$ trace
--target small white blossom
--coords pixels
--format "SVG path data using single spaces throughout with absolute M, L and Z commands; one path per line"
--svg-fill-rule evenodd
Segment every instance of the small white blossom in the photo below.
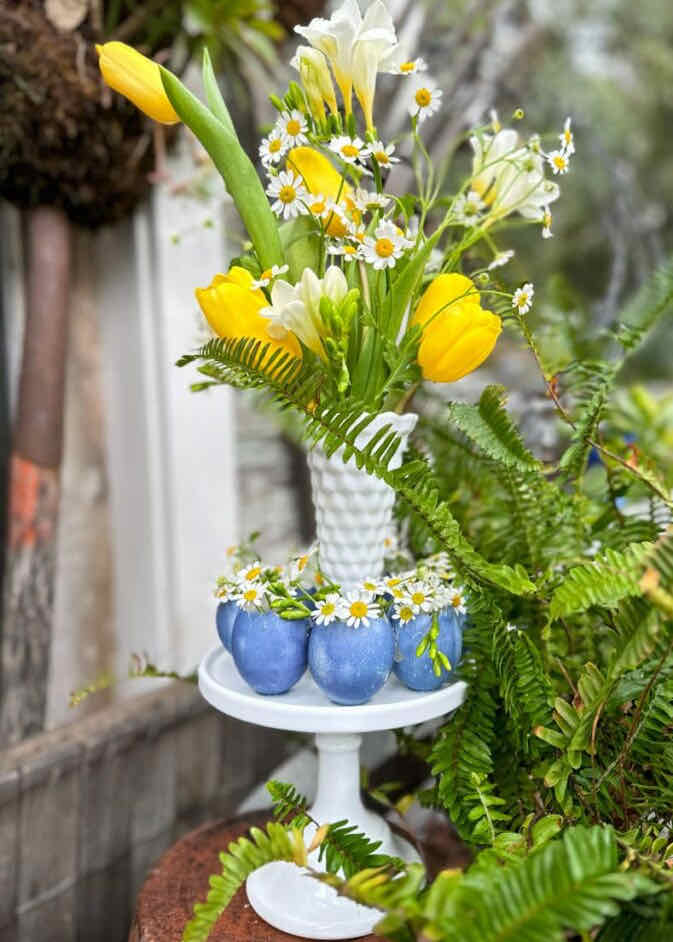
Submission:
M 428 613 L 434 610 L 436 606 L 433 589 L 427 582 L 417 581 L 408 585 L 402 601 L 408 604 L 413 609 L 415 613 Z
M 357 188 L 351 199 L 355 206 L 361 213 L 371 209 L 385 209 L 390 203 L 392 198 L 386 194 L 369 191 L 363 188 Z
M 455 219 L 458 223 L 469 227 L 477 222 L 481 213 L 486 209 L 486 205 L 477 192 L 471 189 L 465 194 L 460 194 L 456 199 L 453 205 L 452 214 Z
M 299 580 L 305 572 L 310 562 L 318 550 L 315 544 L 304 553 L 291 559 L 288 566 L 288 573 L 290 582 L 295 582 Z
M 389 167 L 394 164 L 399 163 L 399 158 L 394 156 L 395 147 L 392 143 L 385 145 L 381 140 L 378 140 L 368 145 L 366 150 L 366 154 L 376 160 L 380 167 Z
M 462 587 L 455 587 L 449 592 L 448 597 L 449 605 L 456 614 L 465 614 L 467 610 Z
M 393 607 L 393 617 L 402 624 L 406 624 L 413 620 L 417 613 L 414 610 L 413 606 L 405 599 L 398 600 Z
M 367 149 L 364 143 L 359 137 L 353 138 L 345 136 L 340 136 L 329 140 L 328 147 L 344 162 L 354 166 L 367 158 Z
M 236 583 L 240 586 L 244 586 L 250 583 L 258 581 L 263 572 L 263 567 L 261 562 L 245 567 L 239 570 L 236 575 Z
M 293 171 L 283 171 L 269 183 L 266 193 L 274 200 L 271 209 L 280 217 L 286 220 L 294 218 L 306 212 L 304 204 L 308 196 L 306 189 L 300 177 L 295 175 Z
M 268 137 L 263 139 L 259 148 L 259 153 L 263 166 L 268 169 L 271 165 L 276 164 L 282 159 L 287 150 L 279 130 L 275 127 L 270 133 Z
M 349 627 L 358 628 L 362 626 L 368 627 L 370 620 L 378 618 L 380 614 L 380 610 L 371 593 L 356 590 L 349 593 L 341 599 L 340 608 L 340 616 Z
M 551 168 L 554 175 L 565 174 L 569 168 L 569 154 L 563 150 L 556 150 L 551 152 L 547 156 L 547 160 Z
M 357 260 L 361 259 L 362 255 L 360 246 L 355 246 L 347 242 L 339 240 L 328 243 L 326 248 L 327 254 L 335 256 L 342 256 L 347 260 Z
M 517 626 L 509 622 L 506 625 L 506 631 L 509 632 L 518 631 L 518 630 Z
M 571 128 L 571 117 L 566 117 L 562 133 L 559 136 L 562 151 L 569 157 L 575 153 L 574 137 Z
M 488 270 L 493 270 L 505 266 L 514 257 L 515 251 L 510 249 L 499 253 L 496 255 L 488 266 Z
M 330 593 L 325 599 L 317 603 L 317 606 L 311 617 L 319 625 L 324 626 L 329 624 L 340 617 L 339 611 L 340 609 L 340 596 L 336 593 Z
M 392 74 L 396 74 L 404 76 L 410 76 L 427 70 L 427 63 L 422 57 L 418 57 L 415 59 L 397 63 L 391 70 Z
M 308 143 L 307 133 L 308 129 L 305 118 L 300 111 L 295 109 L 288 113 L 283 113 L 277 121 L 276 126 L 286 147 L 291 148 Z
M 551 230 L 552 220 L 552 214 L 548 207 L 543 208 L 542 223 L 542 238 L 547 239 L 552 238 L 553 234 Z
M 234 599 L 237 603 L 239 607 L 247 611 L 252 611 L 264 608 L 266 601 L 266 587 L 260 582 L 253 581 L 244 586 L 242 585 L 237 593 L 234 594 Z
M 286 264 L 281 266 L 275 265 L 261 273 L 260 277 L 251 283 L 251 289 L 258 289 L 266 287 L 277 277 L 289 270 L 289 266 Z
M 522 287 L 518 288 L 514 293 L 512 300 L 512 306 L 520 314 L 525 314 L 531 309 L 534 292 L 534 287 L 532 283 L 525 283 Z
M 403 254 L 412 244 L 396 226 L 388 220 L 384 220 L 376 228 L 374 237 L 368 236 L 364 238 L 362 249 L 362 258 L 376 269 L 392 268 Z
M 442 90 L 438 88 L 433 80 L 417 78 L 414 82 L 412 88 L 408 108 L 409 112 L 412 117 L 416 117 L 419 123 L 436 112 L 440 108 L 442 94 Z

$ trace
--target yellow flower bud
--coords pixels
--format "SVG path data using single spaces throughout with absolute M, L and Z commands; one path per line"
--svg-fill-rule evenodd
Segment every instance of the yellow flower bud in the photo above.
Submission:
M 287 168 L 292 169 L 301 176 L 309 192 L 313 194 L 320 194 L 327 198 L 348 206 L 353 206 L 352 198 L 352 188 L 345 182 L 340 174 L 326 156 L 311 147 L 303 146 L 292 149 L 289 153 L 287 160 Z M 339 217 L 335 214 L 328 221 L 327 230 L 328 234 L 334 237 L 342 237 L 347 230 Z
M 269 320 L 260 313 L 261 309 L 268 306 L 269 302 L 261 290 L 251 288 L 252 276 L 248 271 L 234 265 L 226 275 L 216 274 L 208 288 L 197 288 L 195 294 L 200 306 L 211 327 L 220 337 L 234 339 L 246 337 L 259 340 L 271 348 L 266 358 L 277 349 L 283 349 L 298 359 L 302 358 L 301 346 L 294 335 L 288 332 L 282 340 L 272 338 L 267 331 Z
M 326 102 L 332 114 L 338 114 L 338 107 L 333 84 L 326 58 L 322 52 L 309 46 L 300 46 L 291 64 L 295 66 L 299 71 L 303 87 L 306 93 L 312 115 L 318 121 L 324 120 L 325 115 L 324 102 Z
M 121 42 L 113 41 L 95 47 L 99 57 L 99 67 L 106 83 L 127 98 L 149 117 L 163 124 L 179 123 L 180 119 L 167 96 L 162 84 L 159 65 L 130 46 Z
M 425 290 L 410 323 L 424 326 L 418 354 L 418 359 L 424 378 L 436 382 L 454 382 L 480 366 L 492 351 L 502 328 L 500 317 L 481 308 L 479 293 L 471 279 L 459 274 L 452 273 L 438 275 Z

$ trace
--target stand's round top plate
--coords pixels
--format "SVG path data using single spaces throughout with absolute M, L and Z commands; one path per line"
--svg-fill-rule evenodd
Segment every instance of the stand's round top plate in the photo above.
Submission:
M 199 687 L 203 696 L 213 707 L 228 715 L 254 724 L 283 730 L 316 733 L 355 733 L 399 728 L 424 722 L 450 712 L 463 702 L 466 685 L 461 681 L 428 693 L 412 691 L 405 687 L 392 675 L 381 690 L 366 704 L 358 706 L 342 706 L 333 704 L 317 686 L 307 671 L 301 679 L 288 693 L 275 696 L 263 696 L 253 691 L 240 676 L 228 651 L 218 645 L 204 657 L 199 668 Z

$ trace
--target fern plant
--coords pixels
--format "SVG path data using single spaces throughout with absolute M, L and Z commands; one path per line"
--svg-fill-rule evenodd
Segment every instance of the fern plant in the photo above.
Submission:
M 673 266 L 666 264 L 605 337 L 605 359 L 557 370 L 547 365 L 528 326 L 523 332 L 567 441 L 553 462 L 541 461 L 520 434 L 501 387 L 487 387 L 477 405 L 431 401 L 403 468 L 389 472 L 386 460 L 398 444 L 392 431 L 383 428 L 366 448 L 357 448 L 356 435 L 370 421 L 359 409 L 343 410 L 323 402 L 318 378 L 281 355 L 272 362 L 275 403 L 304 413 L 306 439 L 333 454 L 338 450 L 396 489 L 399 515 L 415 553 L 446 550 L 467 588 L 470 616 L 462 674 L 468 685 L 465 702 L 427 744 L 409 747 L 425 759 L 434 784 L 418 796 L 448 814 L 463 840 L 475 848 L 474 862 L 463 872 L 446 871 L 425 889 L 418 868 L 376 856 L 376 849 L 343 822 L 312 822 L 305 802 L 286 786 L 272 785 L 289 843 L 277 844 L 284 860 L 297 853 L 296 834 L 309 823 L 323 845 L 324 871 L 311 873 L 351 898 L 382 911 L 377 934 L 395 940 L 551 940 L 598 933 L 601 941 L 673 938 L 673 846 L 670 842 L 673 796 L 673 539 L 669 468 L 658 469 L 644 445 L 669 432 L 656 412 L 657 434 L 637 428 L 642 447 L 614 433 L 614 398 L 623 365 L 661 316 L 670 315 L 673 303 Z M 267 354 L 255 346 L 217 340 L 196 355 L 209 384 L 227 381 L 245 364 L 244 385 L 255 386 L 255 365 Z

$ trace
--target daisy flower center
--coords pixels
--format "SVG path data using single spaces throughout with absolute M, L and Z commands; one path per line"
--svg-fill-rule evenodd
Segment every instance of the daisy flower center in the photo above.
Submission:
M 262 272 L 261 276 L 261 280 L 263 280 L 267 281 L 271 280 L 273 274 L 272 269 L 267 269 Z
M 245 577 L 247 581 L 251 581 L 257 578 L 260 574 L 262 570 L 261 567 L 254 567 L 247 571 Z
M 375 244 L 375 250 L 378 256 L 382 258 L 388 258 L 394 253 L 394 244 L 390 239 L 383 237 L 377 240 Z
M 350 606 L 349 612 L 352 617 L 356 618 L 364 618 L 367 614 L 368 609 L 366 603 L 361 601 L 354 601 Z
M 421 592 L 414 592 L 411 597 L 412 601 L 414 605 L 421 605 L 425 602 L 426 598 L 425 594 Z
M 301 132 L 301 126 L 299 121 L 295 119 L 292 119 L 287 122 L 286 127 L 286 131 L 290 136 L 295 136 Z
M 357 157 L 359 153 L 359 149 L 355 146 L 351 144 L 346 144 L 341 148 L 341 152 L 343 156 L 350 158 Z
M 280 190 L 278 196 L 281 202 L 288 204 L 292 203 L 296 198 L 296 192 L 295 188 L 291 185 L 283 185 Z
M 309 560 L 309 555 L 304 555 L 298 559 L 297 563 L 297 567 L 300 572 L 304 570 Z
M 400 72 L 407 74 L 413 72 L 415 69 L 415 61 L 408 61 L 400 64 Z
M 349 245 L 344 247 L 344 254 L 347 255 L 353 255 L 357 254 L 357 249 L 354 247 Z
M 400 608 L 399 615 L 399 620 L 405 622 L 410 621 L 413 617 L 413 613 L 412 609 L 408 606 L 404 606 Z
M 556 168 L 561 171 L 565 170 L 567 163 L 567 158 L 562 154 L 557 154 L 553 156 L 553 162 Z
M 254 602 L 257 598 L 258 593 L 256 589 L 252 588 L 246 590 L 244 594 L 244 600 L 249 603 Z
M 370 581 L 366 581 L 363 583 L 363 587 L 368 591 L 372 591 L 372 592 L 376 591 L 377 586 L 376 585 L 376 584 Z
M 322 604 L 320 611 L 322 616 L 330 616 L 334 614 L 336 609 L 334 603 L 330 602 L 326 602 Z
M 529 302 L 529 298 L 528 293 L 522 292 L 517 300 L 517 306 L 520 308 L 525 307 Z
M 451 602 L 451 603 L 454 608 L 458 608 L 462 603 L 462 597 L 457 594 L 452 597 Z
M 275 153 L 281 150 L 282 144 L 281 139 L 274 139 L 268 142 L 268 148 L 270 152 Z
M 389 160 L 389 155 L 384 151 L 378 150 L 380 151 L 375 151 L 373 155 L 376 160 L 379 164 L 387 164 Z
M 311 204 L 310 209 L 313 214 L 319 215 L 326 211 L 326 205 L 324 201 L 318 201 Z
M 432 94 L 430 90 L 426 88 L 421 88 L 416 91 L 415 96 L 416 103 L 421 107 L 427 107 L 431 103 L 432 99 Z

